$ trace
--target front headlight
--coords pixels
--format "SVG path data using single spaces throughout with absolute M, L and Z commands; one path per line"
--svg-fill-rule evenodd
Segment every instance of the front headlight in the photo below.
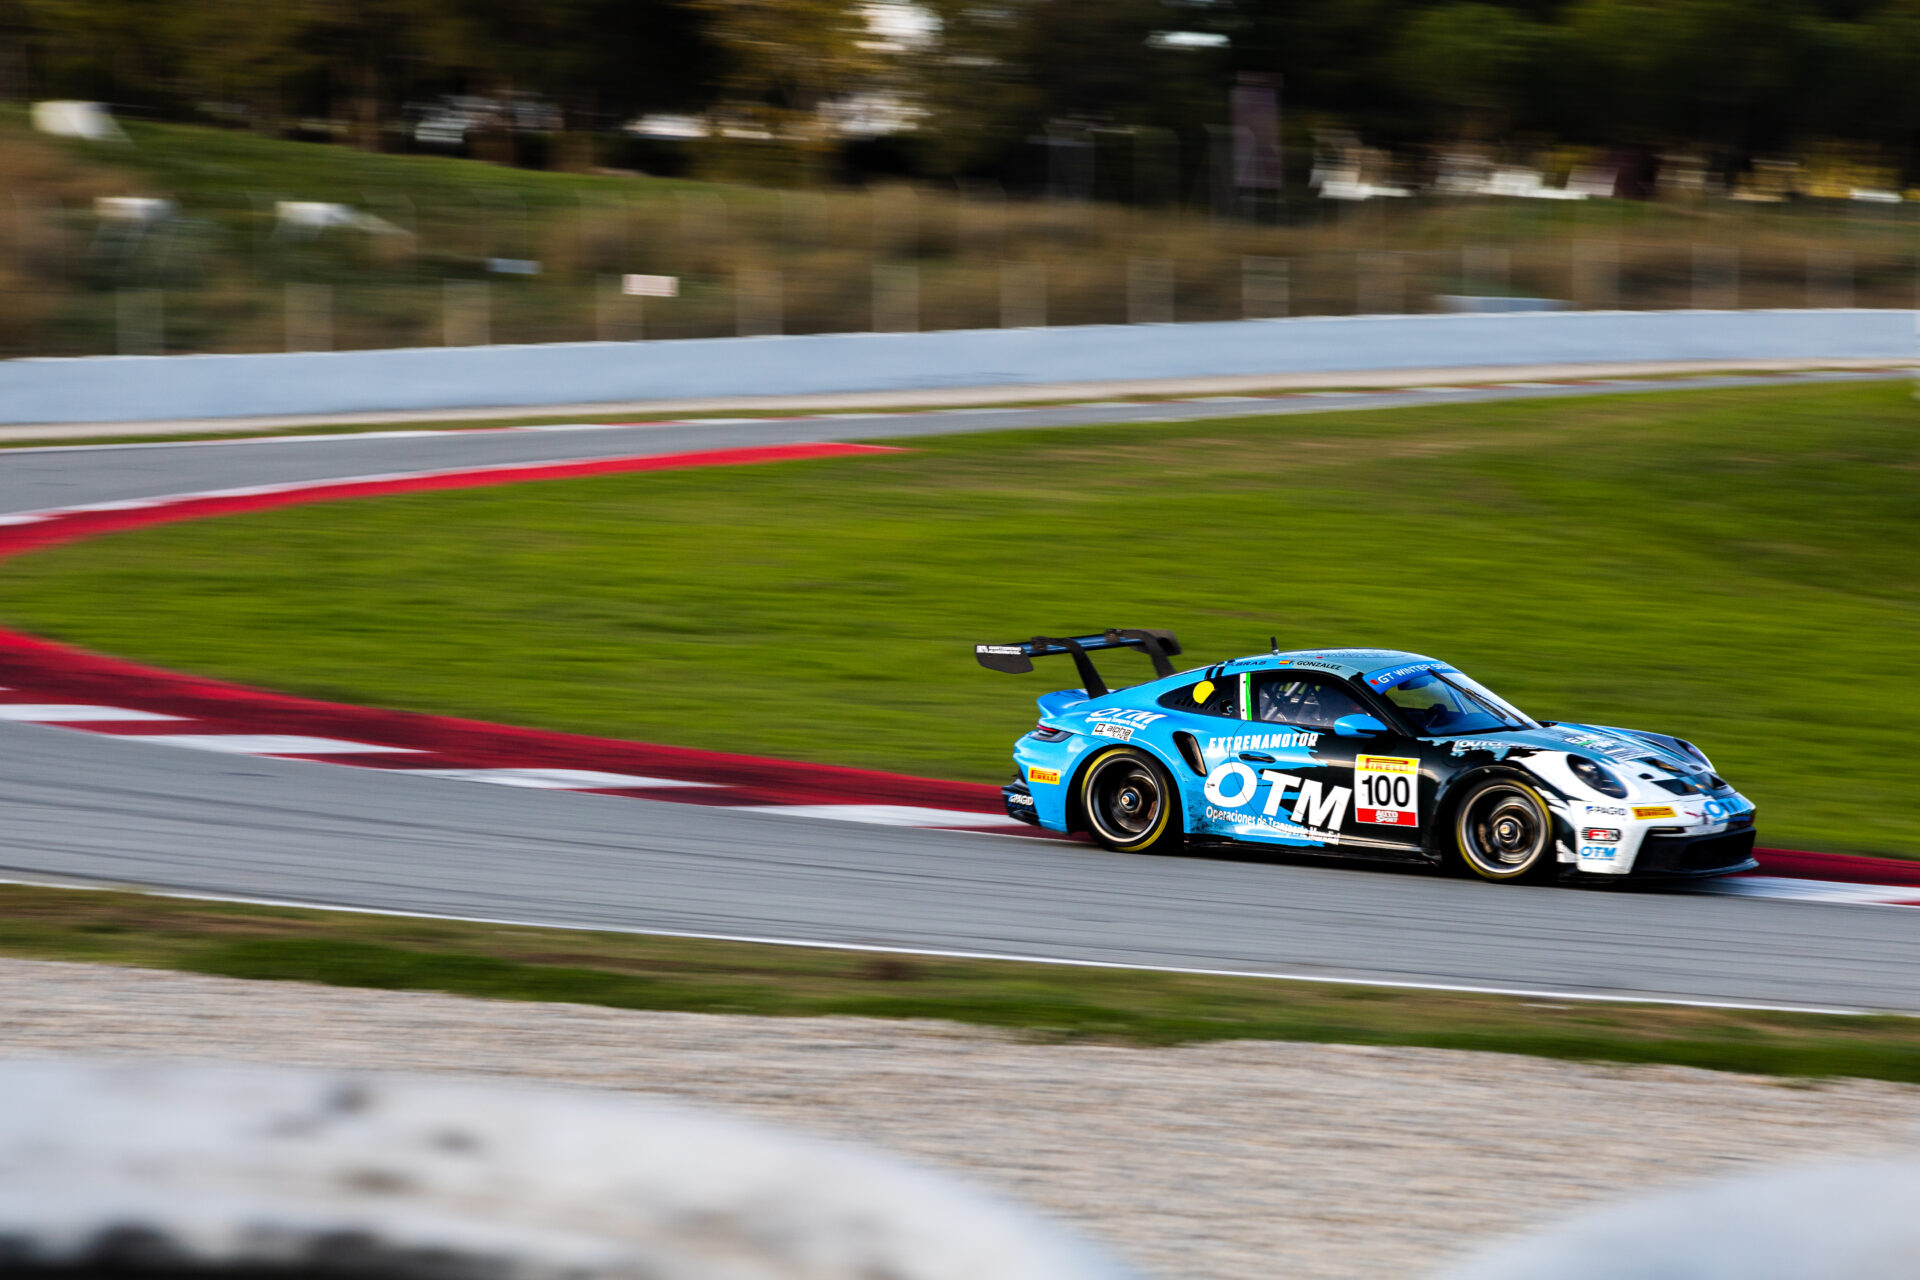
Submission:
M 1568 761 L 1570 769 L 1579 780 L 1600 794 L 1616 799 L 1625 798 L 1627 794 L 1626 786 L 1608 770 L 1594 761 L 1579 756 L 1569 756 Z

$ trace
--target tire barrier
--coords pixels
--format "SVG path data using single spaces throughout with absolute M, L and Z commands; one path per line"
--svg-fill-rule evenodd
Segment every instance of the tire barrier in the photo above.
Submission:
M 1775 1280 L 1909 1280 L 1920 1273 L 1920 1158 L 1773 1170 L 1667 1191 L 1582 1215 L 1564 1225 L 1494 1247 L 1442 1273 L 1436 1280 Z
M 10 1274 L 199 1277 L 372 1277 L 376 1280 L 904 1280 L 1123 1280 L 1131 1273 L 1090 1245 L 1033 1213 L 947 1177 L 880 1154 L 634 1095 L 445 1079 L 204 1065 L 56 1061 L 0 1063 L 0 1263 Z

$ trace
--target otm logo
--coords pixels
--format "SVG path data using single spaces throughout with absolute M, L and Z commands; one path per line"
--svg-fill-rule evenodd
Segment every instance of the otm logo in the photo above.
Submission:
M 1240 809 L 1252 803 L 1263 781 L 1268 784 L 1268 794 L 1260 812 L 1267 817 L 1275 817 L 1289 791 L 1298 790 L 1289 818 L 1302 827 L 1339 828 L 1353 792 L 1346 787 L 1325 788 L 1319 780 L 1304 780 L 1298 776 L 1271 769 L 1257 771 L 1240 762 L 1228 762 L 1215 767 L 1207 776 L 1203 791 L 1209 803 L 1223 810 Z

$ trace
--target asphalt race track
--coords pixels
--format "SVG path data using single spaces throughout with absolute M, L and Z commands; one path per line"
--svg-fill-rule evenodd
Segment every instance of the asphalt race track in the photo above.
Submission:
M 1516 990 L 1920 1013 L 1920 914 L 1908 909 L 1679 892 L 1625 892 L 1486 885 L 1422 874 L 1259 860 L 1117 857 L 1080 845 L 1010 836 L 872 826 L 574 793 L 498 788 L 309 763 L 170 750 L 127 739 L 0 723 L 0 867 L 9 878 L 119 884 L 187 892 L 540 923 L 1107 963 Z M 1419 393 L 1388 393 L 1246 401 L 858 416 L 586 430 L 379 434 L 290 441 L 0 451 L 0 513 L 240 486 L 458 466 L 619 456 L 801 441 L 891 438 L 943 432 L 1406 405 Z M 1452 390 L 1451 400 L 1594 393 L 1590 387 Z M 1689 379 L 1690 387 L 1788 379 Z M 1673 385 L 1618 382 L 1619 390 Z

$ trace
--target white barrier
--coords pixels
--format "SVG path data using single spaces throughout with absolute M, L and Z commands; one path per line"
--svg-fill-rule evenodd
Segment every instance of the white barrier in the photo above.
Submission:
M 1583 312 L 1327 317 L 1188 324 L 1078 327 L 256 354 L 22 359 L 0 362 L 0 423 L 76 423 L 600 403 L 720 396 L 767 396 L 1137 379 L 1586 363 L 1864 359 L 1908 360 L 1915 356 L 1915 311 L 1841 309 L 1797 311 Z
M 852 1147 L 794 1136 L 660 1101 L 617 1094 L 459 1081 L 275 1069 L 60 1061 L 0 1063 L 0 1269 L 97 1274 L 151 1269 L 173 1277 L 278 1274 L 290 1279 L 351 1274 L 388 1280 L 854 1280 L 1127 1280 L 1130 1272 L 1041 1217 L 937 1174 Z
M 1566 1224 L 1493 1248 L 1442 1273 L 1440 1280 L 1909 1280 L 1920 1275 L 1920 1161 L 1911 1159 L 1773 1170 L 1664 1191 L 1583 1215 Z

